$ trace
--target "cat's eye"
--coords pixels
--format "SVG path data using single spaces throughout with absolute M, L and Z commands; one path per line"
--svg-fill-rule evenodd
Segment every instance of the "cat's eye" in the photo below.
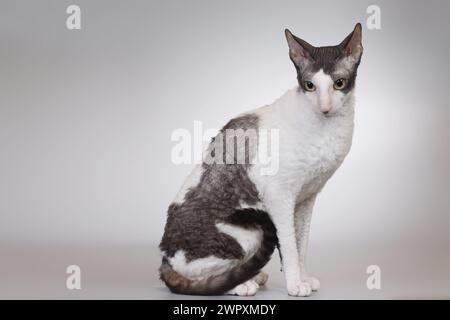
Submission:
M 310 92 L 315 91 L 315 87 L 313 83 L 310 81 L 304 81 L 304 88 L 305 90 Z
M 347 80 L 345 79 L 340 78 L 335 81 L 333 86 L 335 90 L 341 90 L 345 88 L 347 84 Z

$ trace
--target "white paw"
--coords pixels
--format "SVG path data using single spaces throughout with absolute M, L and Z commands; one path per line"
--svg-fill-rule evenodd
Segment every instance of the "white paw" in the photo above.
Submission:
M 259 286 L 261 286 L 265 285 L 268 279 L 268 274 L 262 271 L 258 273 L 253 279 Z
M 244 296 L 254 296 L 258 290 L 259 286 L 257 282 L 253 280 L 249 280 L 237 286 L 233 289 L 228 292 L 227 294 L 233 295 Z
M 310 295 L 312 291 L 311 285 L 308 282 L 302 281 L 289 285 L 288 286 L 287 291 L 288 289 L 288 294 L 292 296 L 306 297 Z
M 317 291 L 320 287 L 320 282 L 317 278 L 310 276 L 308 276 L 304 278 L 301 280 L 308 283 L 311 287 L 312 291 Z

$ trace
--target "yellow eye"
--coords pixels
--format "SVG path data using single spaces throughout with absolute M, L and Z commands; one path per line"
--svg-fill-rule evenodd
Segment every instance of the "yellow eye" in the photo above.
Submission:
M 342 79 L 338 79 L 335 81 L 333 86 L 335 90 L 341 90 L 345 88 L 347 84 L 347 81 L 348 80 L 340 78 Z
M 304 88 L 305 90 L 310 92 L 315 91 L 315 87 L 313 83 L 310 81 L 304 81 Z

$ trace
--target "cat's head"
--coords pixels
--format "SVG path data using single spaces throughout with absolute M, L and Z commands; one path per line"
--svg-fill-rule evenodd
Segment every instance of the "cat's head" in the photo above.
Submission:
M 315 47 L 303 40 L 295 36 L 286 28 L 285 33 L 289 47 L 289 55 L 297 71 L 297 77 L 300 89 L 318 112 L 328 116 L 338 113 L 343 107 L 346 101 L 352 94 L 355 83 L 357 71 L 363 50 L 361 39 L 361 24 L 358 23 L 350 34 L 339 44 L 335 46 L 319 47 Z

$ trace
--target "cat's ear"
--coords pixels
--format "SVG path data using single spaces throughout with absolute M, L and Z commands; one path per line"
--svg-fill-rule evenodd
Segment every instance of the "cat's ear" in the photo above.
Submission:
M 300 67 L 306 63 L 311 57 L 310 53 L 313 47 L 305 41 L 295 36 L 287 29 L 285 29 L 285 35 L 288 43 L 289 49 L 289 54 L 291 59 L 296 66 Z
M 353 58 L 355 61 L 359 61 L 361 57 L 363 51 L 362 40 L 362 28 L 360 23 L 357 23 L 353 31 L 341 42 L 340 46 L 344 56 Z

